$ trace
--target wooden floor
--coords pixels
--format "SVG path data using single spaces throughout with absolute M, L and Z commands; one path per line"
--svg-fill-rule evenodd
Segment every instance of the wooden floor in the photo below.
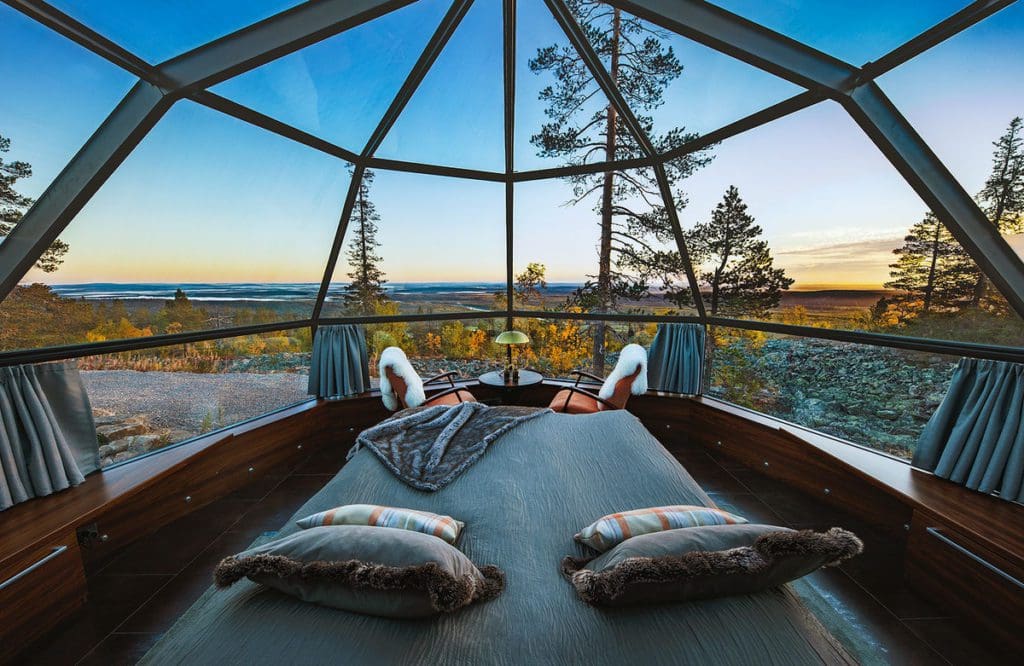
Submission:
M 79 614 L 30 649 L 18 663 L 35 664 L 131 664 L 137 661 L 210 584 L 212 568 L 223 557 L 243 550 L 263 532 L 276 530 L 339 469 L 346 451 L 324 451 L 275 476 L 269 476 L 178 521 L 127 548 L 90 576 L 89 601 Z M 715 460 L 701 449 L 685 449 L 677 456 L 720 506 L 758 522 L 801 528 L 847 527 L 858 533 L 866 543 L 865 553 L 840 568 L 819 571 L 811 576 L 818 590 L 877 647 L 880 655 L 895 664 L 996 664 L 1000 661 L 972 640 L 957 622 L 904 587 L 894 563 L 900 558 L 887 538 L 811 498 L 728 460 Z

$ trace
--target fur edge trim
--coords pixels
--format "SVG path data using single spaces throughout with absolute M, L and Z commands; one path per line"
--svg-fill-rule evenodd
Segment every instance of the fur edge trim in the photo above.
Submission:
M 615 367 L 605 380 L 599 392 L 598 396 L 608 401 L 613 395 L 616 383 L 633 372 L 639 363 L 641 370 L 631 385 L 631 394 L 640 395 L 646 392 L 648 387 L 647 378 L 647 350 L 634 342 L 625 346 L 621 351 Z
M 434 610 L 441 612 L 451 612 L 476 601 L 492 600 L 503 591 L 505 584 L 505 572 L 493 565 L 486 565 L 480 569 L 482 577 L 467 575 L 456 577 L 442 570 L 438 564 L 432 562 L 404 567 L 395 567 L 356 560 L 303 562 L 283 556 L 263 553 L 241 559 L 231 556 L 223 559 L 214 570 L 215 585 L 221 589 L 229 587 L 242 578 L 265 575 L 281 578 L 297 577 L 307 581 L 325 581 L 346 584 L 356 588 L 383 590 L 414 589 L 427 592 Z
M 680 556 L 638 557 L 629 558 L 609 569 L 598 572 L 582 568 L 589 560 L 567 557 L 562 560 L 561 570 L 570 580 L 582 600 L 591 605 L 606 605 L 622 594 L 626 586 L 636 583 L 671 583 L 683 578 L 697 578 L 715 575 L 759 572 L 770 566 L 776 557 L 810 554 L 833 556 L 824 566 L 833 566 L 862 552 L 863 544 L 853 533 L 835 527 L 822 534 L 811 530 L 773 532 L 760 536 L 752 547 L 742 547 L 719 551 L 691 551 Z
M 405 381 L 407 388 L 404 400 L 408 408 L 421 406 L 426 400 L 422 379 L 415 370 L 402 349 L 398 347 L 393 346 L 385 349 L 381 352 L 379 363 L 380 388 L 382 400 L 387 408 L 391 411 L 396 411 L 402 406 L 390 383 L 384 368 L 389 367 L 401 378 Z
M 830 555 L 834 558 L 823 566 L 835 566 L 863 552 L 863 542 L 853 533 L 838 527 L 833 527 L 826 532 L 816 532 L 809 530 L 790 532 L 774 532 L 765 534 L 758 538 L 753 547 L 766 558 L 795 555 Z
M 494 565 L 484 565 L 478 569 L 483 576 L 483 582 L 478 585 L 474 601 L 488 601 L 493 599 L 500 595 L 505 588 L 506 582 L 505 573 L 501 569 Z

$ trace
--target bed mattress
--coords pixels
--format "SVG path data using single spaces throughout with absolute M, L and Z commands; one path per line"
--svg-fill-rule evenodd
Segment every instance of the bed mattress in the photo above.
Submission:
M 498 598 L 436 619 L 400 620 L 364 616 L 305 603 L 245 580 L 226 590 L 209 589 L 143 658 L 145 664 L 625 664 L 782 664 L 849 663 L 853 661 L 786 587 L 738 597 L 648 607 L 600 609 L 584 605 L 558 571 L 562 556 L 589 554 L 571 538 L 579 529 L 606 513 L 657 505 L 688 504 L 715 506 L 711 499 L 635 417 L 624 410 L 587 415 L 548 414 L 525 423 L 495 441 L 485 456 L 444 489 L 434 494 L 415 490 L 398 481 L 369 450 L 362 450 L 281 529 L 281 536 L 297 531 L 295 519 L 342 504 L 366 503 L 415 508 L 449 515 L 467 523 L 458 546 L 477 564 L 496 564 L 507 573 L 506 591 Z

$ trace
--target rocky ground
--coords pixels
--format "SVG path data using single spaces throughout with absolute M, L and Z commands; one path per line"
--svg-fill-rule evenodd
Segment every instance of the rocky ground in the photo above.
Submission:
M 805 339 L 769 339 L 760 350 L 747 347 L 741 354 L 716 356 L 716 363 L 727 363 L 735 370 L 747 370 L 765 382 L 765 386 L 755 392 L 718 385 L 723 367 L 719 365 L 712 379 L 711 393 L 787 420 L 905 458 L 910 458 L 922 429 L 943 398 L 958 359 L 922 353 Z
M 309 354 L 277 354 L 233 361 L 226 372 L 204 373 L 122 370 L 83 370 L 81 374 L 92 403 L 99 438 L 101 465 L 105 467 L 230 424 L 245 420 L 305 399 L 308 378 Z M 422 376 L 428 377 L 450 370 L 458 371 L 466 379 L 497 368 L 493 361 L 448 361 L 444 359 L 414 359 L 414 364 Z M 372 377 L 371 384 L 377 386 L 377 379 Z
M 81 371 L 93 407 L 100 443 L 101 465 L 106 466 L 176 442 L 301 401 L 306 397 L 307 375 L 294 373 L 261 374 L 236 372 L 213 374 L 174 372 L 142 372 L 130 370 Z

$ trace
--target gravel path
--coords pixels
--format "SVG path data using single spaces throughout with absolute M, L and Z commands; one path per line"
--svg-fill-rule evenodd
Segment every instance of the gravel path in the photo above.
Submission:
M 178 372 L 143 372 L 128 370 L 81 371 L 93 408 L 110 412 L 118 419 L 146 415 L 154 427 L 183 431 L 198 434 L 204 424 L 216 428 L 253 417 L 306 399 L 307 375 L 292 373 L 261 374 L 247 373 L 202 374 Z

